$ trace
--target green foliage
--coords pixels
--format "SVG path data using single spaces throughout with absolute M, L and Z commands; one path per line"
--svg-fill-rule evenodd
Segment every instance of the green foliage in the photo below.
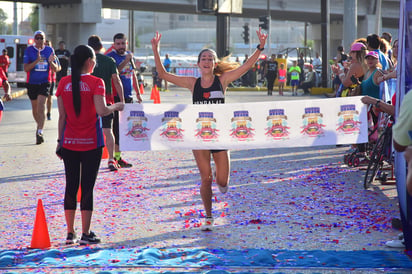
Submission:
M 3 33 L 7 33 L 8 27 L 6 21 L 8 18 L 7 14 L 5 13 L 3 9 L 0 8 L 0 33 L 5 34 Z
M 33 32 L 39 29 L 39 10 L 38 6 L 34 6 L 31 13 L 30 12 L 29 19 L 31 28 Z
M 137 31 L 135 34 L 135 46 L 136 48 L 140 48 L 141 44 L 141 43 L 138 36 Z
M 307 47 L 312 48 L 314 47 L 314 40 L 307 40 Z

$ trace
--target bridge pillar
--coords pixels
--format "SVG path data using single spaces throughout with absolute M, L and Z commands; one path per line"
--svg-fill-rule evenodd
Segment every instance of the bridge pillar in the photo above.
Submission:
M 53 45 L 57 47 L 58 41 L 63 40 L 66 42 L 67 47 L 71 52 L 78 44 L 86 44 L 89 36 L 96 33 L 96 24 L 101 22 L 101 16 L 102 0 L 83 0 L 82 3 L 76 4 L 69 4 L 49 5 L 41 6 L 40 11 L 40 27 L 46 32 L 46 36 L 53 42 Z
M 343 45 L 345 49 L 350 49 L 350 46 L 354 40 L 358 38 L 357 27 L 358 27 L 357 14 L 357 0 L 345 0 L 344 2 L 343 31 Z
M 380 35 L 381 30 L 380 26 L 381 22 L 381 17 L 378 15 L 373 14 L 370 14 L 366 15 L 364 20 L 363 23 L 364 28 L 363 31 L 364 35 L 362 36 L 365 37 L 370 34 L 376 34 Z
M 217 54 L 219 58 L 226 57 L 229 53 L 228 37 L 230 36 L 230 19 L 229 14 L 217 13 L 216 15 L 217 19 L 216 24 L 216 44 Z

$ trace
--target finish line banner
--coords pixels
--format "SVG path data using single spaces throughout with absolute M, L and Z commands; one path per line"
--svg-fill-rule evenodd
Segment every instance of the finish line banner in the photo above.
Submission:
M 368 142 L 367 107 L 361 102 L 360 97 L 344 97 L 339 98 L 290 101 L 282 101 L 247 103 L 195 105 L 177 104 L 126 104 L 124 110 L 120 114 L 120 151 L 136 151 L 182 149 L 249 149 L 299 147 L 329 145 L 364 143 Z

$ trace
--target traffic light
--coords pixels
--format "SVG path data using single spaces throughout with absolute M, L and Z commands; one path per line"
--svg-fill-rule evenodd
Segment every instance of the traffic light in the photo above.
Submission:
M 246 44 L 249 44 L 249 25 L 247 24 L 246 23 L 243 27 L 244 30 L 243 31 L 242 36 L 244 40 L 245 45 Z
M 269 16 L 260 16 L 259 19 L 259 27 L 265 30 L 268 30 L 269 28 L 269 24 L 270 20 Z
M 214 13 L 216 10 L 217 12 L 218 4 L 218 0 L 197 0 L 197 12 L 200 13 Z

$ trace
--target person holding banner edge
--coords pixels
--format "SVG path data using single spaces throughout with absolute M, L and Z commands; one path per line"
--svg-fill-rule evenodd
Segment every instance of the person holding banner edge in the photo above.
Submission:
M 240 67 L 238 63 L 229 63 L 225 59 L 219 60 L 215 51 L 211 49 L 204 49 L 199 53 L 197 64 L 201 74 L 199 78 L 191 76 L 178 76 L 166 71 L 161 61 L 159 52 L 160 46 L 161 35 L 158 31 L 151 41 L 156 67 L 160 78 L 191 91 L 193 104 L 215 104 L 224 103 L 225 92 L 229 84 L 239 78 L 244 74 L 255 64 L 264 48 L 267 36 L 260 28 L 256 32 L 259 39 L 259 43 L 254 52 Z M 215 175 L 216 182 L 221 192 L 226 193 L 228 189 L 229 178 L 230 174 L 230 158 L 228 150 L 192 150 L 200 173 L 201 181 L 200 192 L 206 214 L 205 222 L 202 225 L 201 230 L 208 231 L 212 230 L 213 225 L 212 206 L 212 189 L 213 175 Z M 212 157 L 215 164 L 215 170 L 212 175 L 211 159 Z

